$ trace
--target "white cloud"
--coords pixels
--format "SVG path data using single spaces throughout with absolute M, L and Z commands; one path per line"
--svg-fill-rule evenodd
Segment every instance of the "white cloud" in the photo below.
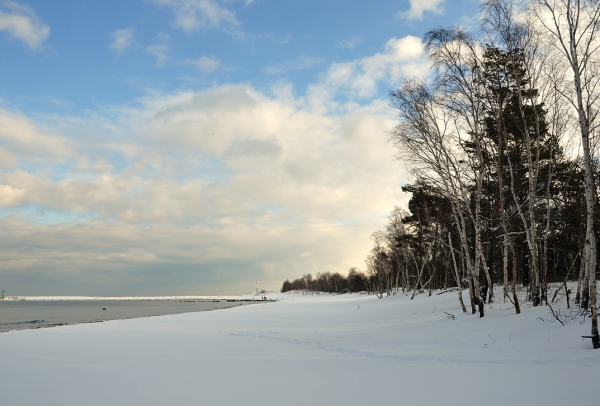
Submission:
M 277 84 L 270 95 L 247 85 L 226 85 L 203 90 L 149 95 L 141 100 L 84 117 L 54 117 L 42 124 L 17 114 L 0 110 L 0 142 L 16 167 L 0 167 L 0 230 L 0 269 L 5 283 L 12 282 L 11 290 L 33 289 L 22 281 L 40 281 L 34 286 L 58 286 L 63 289 L 45 293 L 128 294 L 189 293 L 227 293 L 224 287 L 258 279 L 266 289 L 277 289 L 284 279 L 310 272 L 345 271 L 353 266 L 361 266 L 370 246 L 369 234 L 382 227 L 391 208 L 407 201 L 398 186 L 406 181 L 385 135 L 394 126 L 393 112 L 385 99 L 349 104 L 342 110 L 314 108 L 315 89 L 321 89 L 329 100 L 350 86 L 349 98 L 375 94 L 369 86 L 385 83 L 421 61 L 423 47 L 417 38 L 390 39 L 383 52 L 355 61 L 331 66 L 306 96 L 295 96 L 288 84 Z M 85 287 L 74 285 L 77 280 L 93 281 Z
M 284 45 L 289 43 L 292 39 L 292 36 L 288 34 L 282 39 L 277 40 L 276 43 L 280 45 Z
M 8 185 L 0 185 L 0 207 L 7 207 L 16 206 L 21 203 L 23 197 L 25 193 L 24 189 L 14 188 Z
M 406 11 L 397 12 L 396 16 L 403 19 L 410 20 L 422 20 L 424 12 L 432 12 L 438 14 L 443 13 L 443 9 L 441 6 L 446 0 L 410 0 L 410 9 Z
M 162 67 L 167 60 L 171 59 L 169 53 L 171 49 L 168 43 L 169 39 L 170 39 L 169 35 L 160 32 L 157 36 L 157 43 L 151 45 L 146 48 L 146 52 L 156 57 L 156 67 Z
M 61 173 L 51 164 L 36 164 L 40 150 L 27 150 L 21 154 L 22 165 L 29 168 L 1 172 L 0 205 L 7 207 L 38 207 L 39 222 L 14 215 L 0 220 L 3 241 L 19 244 L 22 257 L 10 251 L 12 245 L 0 244 L 0 255 L 5 267 L 19 268 L 38 276 L 35 265 L 27 262 L 28 257 L 44 263 L 44 275 L 55 274 L 48 269 L 72 269 L 74 273 L 90 272 L 90 281 L 100 269 L 121 269 L 120 288 L 153 290 L 150 282 L 134 282 L 136 274 L 145 281 L 154 277 L 150 268 L 194 269 L 194 274 L 181 270 L 181 278 L 191 278 L 187 286 L 198 288 L 202 278 L 222 283 L 245 278 L 271 280 L 275 289 L 283 279 L 307 272 L 344 271 L 353 266 L 360 266 L 370 246 L 369 233 L 382 226 L 382 217 L 403 199 L 398 186 L 403 178 L 384 135 L 393 125 L 386 103 L 357 108 L 342 117 L 321 114 L 302 107 L 300 100 L 280 100 L 261 93 L 248 86 L 221 86 L 210 90 L 149 97 L 137 108 L 119 108 L 110 113 L 114 135 L 101 123 L 84 119 L 72 122 L 72 133 L 88 133 L 92 127 L 98 135 L 82 140 L 65 136 L 62 141 L 77 152 L 70 154 L 72 161 Z M 115 149 L 113 139 L 134 147 Z M 261 265 L 272 262 L 268 275 Z M 241 262 L 246 273 L 236 274 Z M 95 220 L 73 221 L 78 216 Z M 115 153 L 122 157 L 114 163 Z
M 18 165 L 18 161 L 17 157 L 10 149 L 3 146 L 1 147 L 0 148 L 0 167 L 5 168 L 13 168 L 17 166 Z
M 290 71 L 294 71 L 308 69 L 316 66 L 324 61 L 324 58 L 320 57 L 314 57 L 303 55 L 298 57 L 291 60 L 285 61 L 276 65 L 271 65 L 264 68 L 264 71 L 269 74 L 284 74 Z
M 213 0 L 152 0 L 156 3 L 170 7 L 173 11 L 175 15 L 174 26 L 183 30 L 188 33 L 198 29 L 215 28 L 222 29 L 239 34 L 239 27 L 240 25 L 233 12 L 219 5 L 217 1 Z
M 343 48 L 351 49 L 356 47 L 364 42 L 364 37 L 359 35 L 360 36 L 356 36 L 349 38 L 348 38 L 339 42 L 338 45 L 339 46 Z
M 4 1 L 0 3 L 0 31 L 6 31 L 12 38 L 20 40 L 24 42 L 32 49 L 39 49 L 50 34 L 50 29 L 35 13 L 31 8 L 15 1 Z
M 185 60 L 181 62 L 182 64 L 191 65 L 195 67 L 199 71 L 204 74 L 208 74 L 222 67 L 220 59 L 214 56 L 205 56 L 205 55 L 198 59 L 191 59 Z
M 110 44 L 110 48 L 115 49 L 119 53 L 121 53 L 128 48 L 133 44 L 133 28 L 128 28 L 124 29 L 118 29 L 112 32 L 110 35 L 114 41 Z
M 309 99 L 315 108 L 328 110 L 336 105 L 335 99 L 340 93 L 345 94 L 351 99 L 365 99 L 373 97 L 377 94 L 378 86 L 382 83 L 389 87 L 396 86 L 401 78 L 407 76 L 425 77 L 430 72 L 422 41 L 418 38 L 413 36 L 407 36 L 402 38 L 392 38 L 386 44 L 383 52 L 350 62 L 334 63 L 322 76 L 320 82 L 309 87 Z
M 55 160 L 63 158 L 73 152 L 64 138 L 56 135 L 49 134 L 35 125 L 26 117 L 0 109 L 0 140 L 5 147 L 11 149 L 12 153 L 18 156 L 35 154 L 39 157 L 50 157 Z

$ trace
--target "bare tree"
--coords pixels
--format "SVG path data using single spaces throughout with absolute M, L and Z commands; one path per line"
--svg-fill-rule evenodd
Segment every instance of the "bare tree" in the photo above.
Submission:
M 466 264 L 472 312 L 475 313 L 475 305 L 479 308 L 480 316 L 484 316 L 484 310 L 479 282 L 479 261 L 477 257 L 481 253 L 476 249 L 475 257 L 471 253 L 471 247 L 467 236 L 469 224 L 465 215 L 475 219 L 470 207 L 471 199 L 468 182 L 469 176 L 463 164 L 467 158 L 458 147 L 460 143 L 460 135 L 455 126 L 456 122 L 448 111 L 441 108 L 443 106 L 434 91 L 421 81 L 407 79 L 397 91 L 391 92 L 393 106 L 397 109 L 400 122 L 392 132 L 390 138 L 398 150 L 398 158 L 410 165 L 409 170 L 417 177 L 427 179 L 428 183 L 443 191 L 450 201 L 453 215 L 460 239 L 462 255 Z
M 580 132 L 585 174 L 586 222 L 585 253 L 584 258 L 585 264 L 582 301 L 582 308 L 592 307 L 592 326 L 591 333 L 594 350 L 600 348 L 600 336 L 598 332 L 598 311 L 596 301 L 596 267 L 597 259 L 594 223 L 594 209 L 596 198 L 592 164 L 592 155 L 593 137 L 598 128 L 598 121 L 600 90 L 600 39 L 598 35 L 600 28 L 600 2 L 596 0 L 539 0 L 531 3 L 531 10 L 538 18 L 539 23 L 545 28 L 549 38 L 548 43 L 554 46 L 556 51 L 562 56 L 570 68 L 573 76 L 570 92 L 565 92 L 564 96 L 571 104 L 576 113 Z
M 406 226 L 402 221 L 408 213 L 397 205 L 392 211 L 388 219 L 388 223 L 386 227 L 386 231 L 387 245 L 389 246 L 394 269 L 395 285 L 395 290 L 394 295 L 398 290 L 398 284 L 400 280 L 403 293 L 408 289 L 408 272 L 409 268 L 408 263 L 410 257 L 410 253 L 406 243 L 407 240 L 410 236 Z
M 481 90 L 479 75 L 481 63 L 481 48 L 471 34 L 461 28 L 453 27 L 449 29 L 443 28 L 426 32 L 425 41 L 431 61 L 436 70 L 436 87 L 441 93 L 441 100 L 446 110 L 453 113 L 454 126 L 462 138 L 461 142 L 471 144 L 474 151 L 474 155 L 466 155 L 471 164 L 472 176 L 475 186 L 473 201 L 474 208 L 468 207 L 468 214 L 473 222 L 475 243 L 474 268 L 474 275 L 477 279 L 482 267 L 487 283 L 488 300 L 492 302 L 493 294 L 493 286 L 483 249 L 481 236 L 485 221 L 482 217 L 481 207 L 482 195 L 482 184 L 486 165 L 484 157 L 483 133 L 481 125 L 485 110 L 485 106 L 480 96 Z
M 463 288 L 462 286 L 462 282 L 458 266 L 457 265 L 456 258 L 452 242 L 452 236 L 451 232 L 448 232 L 448 236 L 449 246 L 451 253 L 452 260 L 454 273 L 458 288 L 458 292 L 459 302 L 464 313 L 468 312 L 467 311 L 463 300 L 462 293 Z
M 371 282 L 371 287 L 378 298 L 382 299 L 385 292 L 387 292 L 390 296 L 390 282 L 391 264 L 386 244 L 386 236 L 381 230 L 373 233 L 371 237 L 374 243 L 374 245 L 370 253 L 367 257 L 365 261 Z

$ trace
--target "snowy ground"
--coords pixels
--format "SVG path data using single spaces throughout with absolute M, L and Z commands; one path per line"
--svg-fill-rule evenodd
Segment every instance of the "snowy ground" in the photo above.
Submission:
M 523 307 L 523 313 L 517 317 L 509 304 L 494 303 L 483 319 L 461 313 L 455 292 L 431 297 L 418 296 L 413 302 L 402 296 L 380 299 L 364 295 L 314 296 L 290 293 L 267 296 L 282 298 L 278 303 L 252 305 L 224 310 L 12 332 L 0 334 L 0 405 L 358 405 L 381 404 L 444 405 L 600 405 L 600 391 L 597 385 L 600 372 L 600 351 L 591 350 L 591 342 L 580 337 L 589 334 L 589 320 L 582 325 L 576 319 L 563 327 L 557 322 L 543 321 L 551 318 L 546 308 Z M 449 319 L 443 312 L 456 314 L 456 320 Z

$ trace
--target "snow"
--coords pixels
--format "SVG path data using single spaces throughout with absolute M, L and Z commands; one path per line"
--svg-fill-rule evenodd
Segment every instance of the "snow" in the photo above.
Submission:
M 522 315 L 515 315 L 509 303 L 493 303 L 484 318 L 461 313 L 455 292 L 427 297 L 420 295 L 412 301 L 401 295 L 380 299 L 365 295 L 307 295 L 289 293 L 266 295 L 280 301 L 259 306 L 244 306 L 223 310 L 11 332 L 0 334 L 0 405 L 365 405 L 369 404 L 512 405 L 600 405 L 600 394 L 596 386 L 600 362 L 600 351 L 591 350 L 591 342 L 580 337 L 589 334 L 589 322 L 572 321 L 565 326 L 553 321 L 546 307 L 534 308 L 524 305 Z M 455 314 L 453 321 L 444 312 Z

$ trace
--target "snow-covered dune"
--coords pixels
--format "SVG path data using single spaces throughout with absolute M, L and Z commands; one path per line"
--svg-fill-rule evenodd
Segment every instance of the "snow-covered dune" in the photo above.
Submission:
M 597 387 L 600 356 L 581 336 L 589 333 L 589 325 L 574 321 L 563 327 L 559 322 L 551 322 L 547 309 L 524 306 L 522 314 L 517 316 L 509 304 L 493 303 L 484 318 L 461 314 L 455 292 L 430 297 L 418 296 L 413 302 L 402 296 L 380 299 L 364 295 L 307 295 L 290 293 L 276 295 L 281 301 L 261 306 L 245 306 L 225 310 L 12 332 L 0 334 L 0 405 L 358 405 L 381 404 L 444 405 L 600 405 L 600 392 Z M 453 321 L 445 312 L 456 315 Z

